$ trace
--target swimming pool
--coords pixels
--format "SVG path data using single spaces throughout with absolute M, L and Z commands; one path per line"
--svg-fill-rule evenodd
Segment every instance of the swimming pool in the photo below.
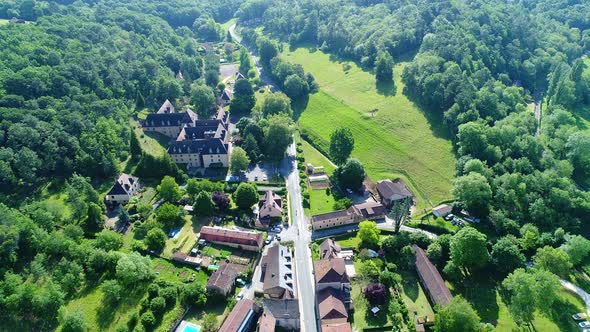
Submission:
M 183 330 L 183 332 L 199 332 L 199 328 L 196 326 L 190 325 L 186 325 Z

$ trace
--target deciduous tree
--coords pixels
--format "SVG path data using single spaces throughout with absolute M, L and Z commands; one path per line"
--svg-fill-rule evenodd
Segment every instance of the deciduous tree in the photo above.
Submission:
M 340 165 L 344 163 L 349 157 L 354 147 L 354 139 L 351 131 L 347 128 L 341 127 L 332 132 L 330 139 L 330 157 L 336 164 Z

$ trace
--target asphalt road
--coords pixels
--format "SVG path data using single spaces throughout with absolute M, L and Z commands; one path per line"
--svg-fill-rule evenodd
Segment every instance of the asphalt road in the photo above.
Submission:
M 311 233 L 308 229 L 308 222 L 305 216 L 302 201 L 301 193 L 299 183 L 300 181 L 297 167 L 295 142 L 289 148 L 286 156 L 283 160 L 280 167 L 280 173 L 287 178 L 287 189 L 290 195 L 291 214 L 292 224 L 288 231 L 293 239 L 295 249 L 294 253 L 295 265 L 296 291 L 299 302 L 301 332 L 314 332 L 319 330 L 315 309 L 315 285 L 312 272 L 313 271 L 311 251 L 309 247 L 311 242 Z M 270 79 L 263 71 L 255 54 L 247 45 L 243 44 L 248 50 L 254 62 L 260 78 L 263 83 L 270 86 L 272 92 L 275 88 Z M 235 33 L 236 24 L 229 27 L 229 31 L 234 41 L 241 43 L 242 38 Z
M 312 272 L 312 261 L 311 252 L 309 247 L 311 242 L 311 233 L 308 229 L 308 223 L 304 213 L 299 183 L 299 174 L 297 169 L 295 143 L 289 147 L 287 156 L 283 161 L 281 167 L 281 171 L 287 178 L 287 188 L 290 194 L 292 226 L 290 228 L 296 229 L 297 235 L 294 240 L 295 252 L 295 259 L 297 290 L 297 296 L 299 300 L 299 304 L 301 321 L 301 331 L 318 331 L 315 310 L 315 290 Z

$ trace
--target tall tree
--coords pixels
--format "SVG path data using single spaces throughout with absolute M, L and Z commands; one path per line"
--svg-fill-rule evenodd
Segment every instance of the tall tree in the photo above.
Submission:
M 247 170 L 250 163 L 250 159 L 246 153 L 242 148 L 238 147 L 233 147 L 230 158 L 230 170 L 232 174 L 239 174 Z
M 375 75 L 378 82 L 393 82 L 393 73 L 394 61 L 390 54 L 386 51 L 380 51 L 377 56 L 375 66 Z
M 210 195 L 208 192 L 203 191 L 198 194 L 194 207 L 195 214 L 199 216 L 210 216 L 213 214 L 214 210 L 215 207 Z
M 369 221 L 363 221 L 359 223 L 359 230 L 356 237 L 360 240 L 360 246 L 365 247 L 373 248 L 377 248 L 379 244 L 379 240 L 380 230 L 376 226 L 375 222 Z
M 486 178 L 479 173 L 471 172 L 470 174 L 456 178 L 453 183 L 453 194 L 459 202 L 460 201 L 470 211 L 480 216 L 488 214 L 489 206 L 492 196 L 492 190 Z
M 474 227 L 465 227 L 453 236 L 450 243 L 450 256 L 452 261 L 458 266 L 464 268 L 467 273 L 480 269 L 486 265 L 490 261 L 490 256 L 487 247 L 487 240 L 485 234 L 478 232 Z
M 238 187 L 234 194 L 235 202 L 237 206 L 243 209 L 249 209 L 257 202 L 259 197 L 256 189 L 255 185 L 247 183 L 241 183 Z
M 209 86 L 195 83 L 191 86 L 190 95 L 190 101 L 196 112 L 200 117 L 207 118 L 212 115 L 215 110 L 216 103 L 215 102 L 215 95 L 213 89 Z
M 241 79 L 236 81 L 233 94 L 232 99 L 230 103 L 230 111 L 243 114 L 248 114 L 256 104 L 256 100 L 255 98 L 254 91 L 251 84 L 247 79 Z
M 348 159 L 344 164 L 338 167 L 335 171 L 334 175 L 338 182 L 338 184 L 345 188 L 356 190 L 360 189 L 366 176 L 366 173 L 364 167 L 358 160 L 354 159 Z
M 570 269 L 572 268 L 572 264 L 568 255 L 565 251 L 555 248 L 548 246 L 544 246 L 546 247 L 539 248 L 533 258 L 536 267 L 540 269 L 546 270 L 555 274 L 562 277 L 565 277 L 570 274 Z
M 158 185 L 157 189 L 161 198 L 168 202 L 172 202 L 174 203 L 178 201 L 181 197 L 181 192 L 179 186 L 174 178 L 170 176 L 165 176 L 161 181 L 160 185 Z
M 405 199 L 401 201 L 403 202 L 398 202 L 394 204 L 388 216 L 395 221 L 395 232 L 398 233 L 401 227 L 406 220 L 410 215 L 410 210 L 412 199 Z
M 453 332 L 457 331 L 474 332 L 480 332 L 480 318 L 477 313 L 469 303 L 465 299 L 460 296 L 455 296 L 451 301 L 451 303 L 437 312 L 436 317 L 436 322 L 434 326 L 434 331 L 439 332 Z
M 349 128 L 341 127 L 333 131 L 330 137 L 330 156 L 333 161 L 338 165 L 342 164 L 349 158 L 352 151 L 354 147 L 354 138 Z

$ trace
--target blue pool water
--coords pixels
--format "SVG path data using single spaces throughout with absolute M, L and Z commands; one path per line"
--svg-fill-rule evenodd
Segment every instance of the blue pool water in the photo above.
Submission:
M 199 332 L 199 331 L 198 327 L 188 325 L 184 327 L 183 332 Z

